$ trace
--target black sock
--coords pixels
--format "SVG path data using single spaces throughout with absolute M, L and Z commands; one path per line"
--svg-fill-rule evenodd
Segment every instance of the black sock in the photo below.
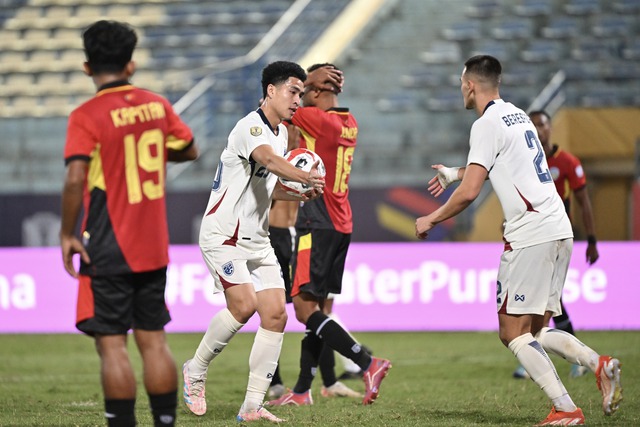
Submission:
M 278 360 L 278 364 L 272 377 L 270 386 L 278 385 L 282 385 L 283 383 L 280 373 L 279 365 L 279 361 Z
M 319 355 L 322 349 L 322 340 L 314 334 L 307 330 L 301 344 L 300 371 L 297 382 L 293 390 L 296 393 L 303 393 L 310 389 L 317 370 Z
M 320 311 L 315 311 L 309 318 L 306 324 L 307 328 L 320 337 L 329 347 L 355 362 L 361 369 L 366 370 L 369 366 L 371 362 L 371 356 L 362 350 L 360 344 L 356 343 L 350 335 L 336 322 Z
M 149 401 L 154 421 L 154 427 L 175 426 L 177 401 L 177 390 L 169 393 L 158 395 L 149 395 Z
M 109 427 L 131 427 L 136 426 L 135 409 L 135 399 L 105 399 L 105 414 Z
M 562 314 L 553 318 L 555 328 L 566 332 L 572 334 L 570 335 L 575 335 L 573 327 L 570 319 L 561 299 L 561 306 Z
M 335 359 L 334 350 L 325 344 L 322 348 L 319 359 L 319 367 L 321 374 L 322 380 L 325 387 L 329 387 L 336 383 L 337 379 L 335 373 Z

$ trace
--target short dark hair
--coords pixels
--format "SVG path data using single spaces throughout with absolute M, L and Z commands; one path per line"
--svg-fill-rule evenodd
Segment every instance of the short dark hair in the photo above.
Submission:
M 83 39 L 85 55 L 92 72 L 98 74 L 102 73 L 121 72 L 131 60 L 133 52 L 136 46 L 138 39 L 136 33 L 128 24 L 115 21 L 100 20 L 88 27 L 83 33 Z
M 500 83 L 502 70 L 502 67 L 498 59 L 489 55 L 477 55 L 468 59 L 465 63 L 466 73 L 469 74 L 474 74 L 486 81 L 497 87 Z
M 306 74 L 303 68 L 299 65 L 293 62 L 285 61 L 277 61 L 267 65 L 262 71 L 262 81 L 261 79 L 263 93 L 263 97 L 266 98 L 267 94 L 267 88 L 270 84 L 277 85 L 284 82 L 291 77 L 295 77 L 299 79 L 303 82 L 306 80 Z
M 541 115 L 545 116 L 548 120 L 550 123 L 551 121 L 551 117 L 548 112 L 547 112 L 544 110 L 535 110 L 528 113 L 529 117 L 532 117 L 536 115 Z

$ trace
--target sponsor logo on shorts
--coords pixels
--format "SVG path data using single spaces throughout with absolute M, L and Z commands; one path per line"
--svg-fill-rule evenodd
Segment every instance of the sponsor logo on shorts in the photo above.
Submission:
M 230 276 L 234 273 L 234 269 L 233 262 L 231 261 L 229 261 L 222 266 L 222 269 L 225 275 Z
M 515 296 L 515 301 L 519 301 L 524 302 L 525 300 L 525 295 L 521 295 L 517 294 Z

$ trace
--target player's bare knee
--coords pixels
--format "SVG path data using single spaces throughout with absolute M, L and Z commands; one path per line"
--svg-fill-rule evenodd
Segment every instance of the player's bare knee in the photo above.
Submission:
M 245 323 L 254 315 L 257 310 L 257 305 L 255 301 L 236 301 L 232 304 L 229 304 L 228 308 L 231 313 L 236 320 L 241 323 Z
M 284 331 L 288 318 L 287 312 L 283 310 L 281 311 L 275 311 L 266 315 L 261 318 L 261 325 L 263 328 L 271 331 L 280 332 Z

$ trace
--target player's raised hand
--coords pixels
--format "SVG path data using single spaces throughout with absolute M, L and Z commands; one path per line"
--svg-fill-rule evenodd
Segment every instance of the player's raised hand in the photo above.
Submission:
M 309 73 L 305 82 L 305 86 L 310 86 L 321 89 L 335 92 L 337 88 L 339 94 L 342 90 L 344 83 L 344 77 L 343 72 L 330 65 L 327 65 L 314 70 Z
M 74 236 L 60 236 L 62 253 L 64 267 L 68 274 L 75 278 L 79 276 L 73 264 L 73 256 L 78 253 L 86 264 L 91 263 L 90 258 L 86 250 L 78 238 Z

